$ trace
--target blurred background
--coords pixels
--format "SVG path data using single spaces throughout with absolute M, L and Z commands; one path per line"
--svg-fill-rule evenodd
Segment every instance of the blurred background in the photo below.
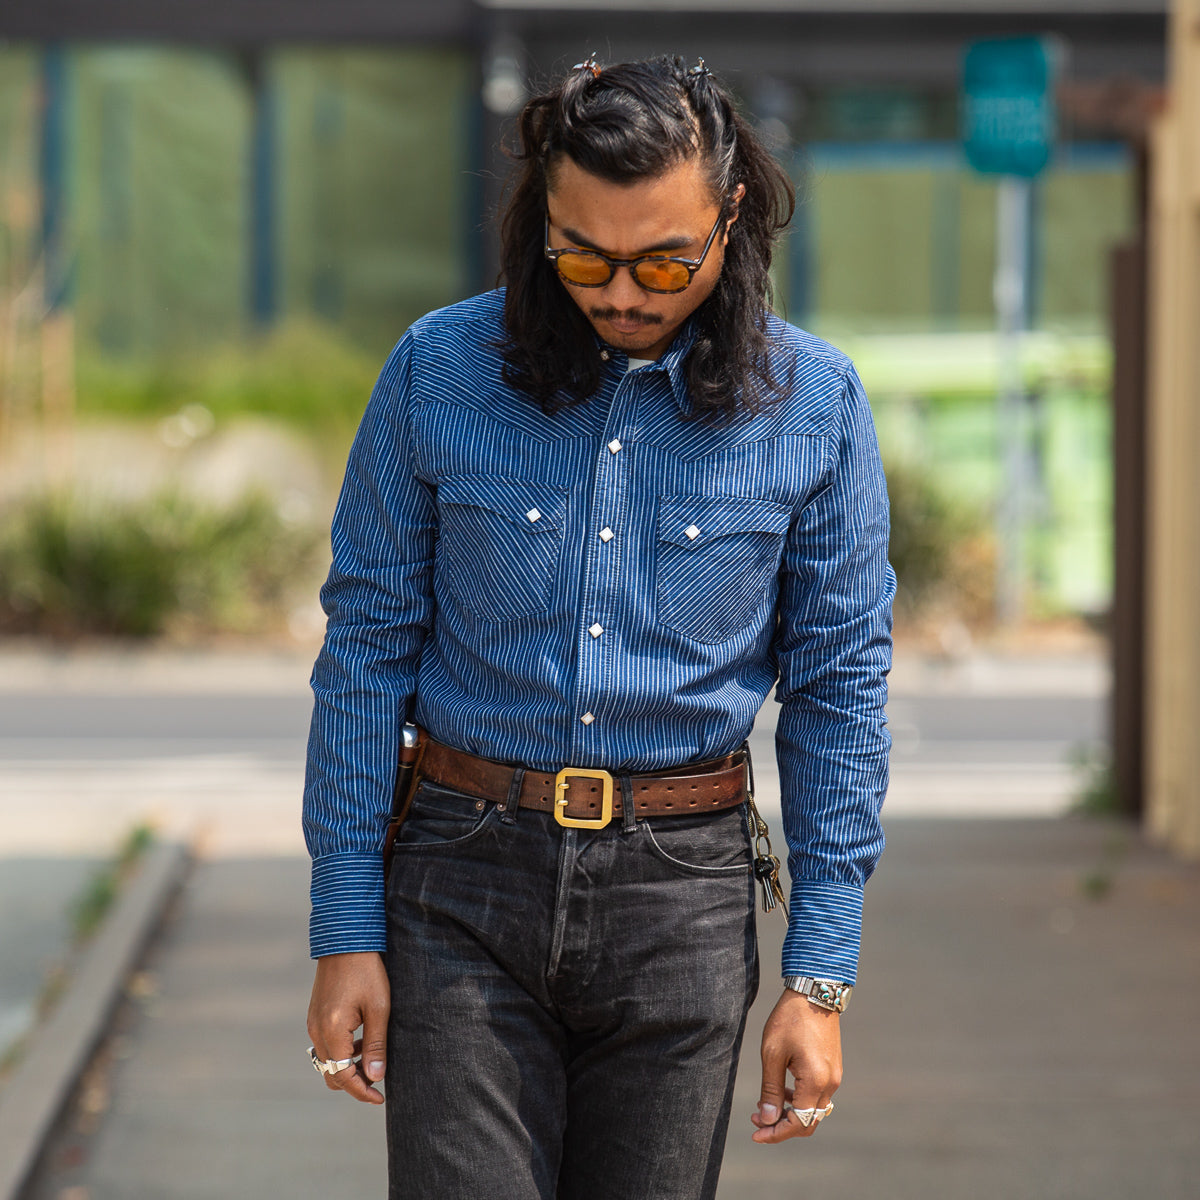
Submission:
M 1193 1196 L 1200 1055 L 1193 1010 L 1200 966 L 1200 670 L 1193 609 L 1200 571 L 1200 11 L 1198 0 L 750 0 L 643 0 L 635 6 L 544 0 L 10 0 L 0 8 L 0 1021 L 0 1119 L 35 1038 L 156 843 L 187 846 L 187 862 L 148 904 L 117 992 L 100 1001 L 104 1034 L 84 1038 L 58 1106 L 2 1200 L 325 1194 L 329 1159 L 297 1130 L 370 1140 L 355 1187 L 377 1187 L 383 1147 L 291 1062 L 304 1036 L 306 864 L 297 826 L 310 668 L 323 628 L 316 593 L 328 563 L 328 525 L 351 438 L 382 361 L 411 321 L 496 283 L 505 142 L 525 98 L 593 50 L 603 64 L 665 52 L 707 61 L 796 180 L 800 205 L 775 262 L 776 310 L 852 355 L 870 395 L 890 484 L 897 594 L 889 839 L 865 962 L 880 964 L 857 1009 L 865 1071 L 848 1118 L 806 1149 L 811 1178 L 855 1195 L 1128 1197 L 1151 1181 L 1161 1196 Z M 725 1188 L 794 1186 L 793 1159 L 764 1161 L 742 1149 L 728 1162 Z M 1127 1146 L 1111 1145 L 1113 1079 L 1143 1106 Z M 1005 1006 L 1015 979 L 1037 980 L 1046 1001 L 1026 1032 Z M 754 735 L 773 808 L 769 704 Z M 215 1041 L 256 1061 L 254 1071 L 209 1062 Z M 1158 997 L 1158 1027 L 1145 1030 L 1135 996 Z M 957 1015 L 932 1014 L 914 999 L 933 990 Z M 263 1149 L 261 1103 L 283 1105 Z M 245 1007 L 232 1027 L 217 1014 L 232 995 Z
M 594 47 L 609 62 L 670 48 L 719 70 L 795 178 L 803 198 L 775 271 L 778 310 L 850 352 L 868 383 L 896 495 L 903 619 L 910 630 L 935 609 L 934 636 L 961 640 L 995 617 L 994 515 L 1006 483 L 1021 490 L 1019 600 L 1004 617 L 1104 623 L 1113 591 L 1110 253 L 1140 229 L 1139 135 L 1086 96 L 1115 85 L 1152 105 L 1165 71 L 1164 4 L 1045 5 L 1035 32 L 1054 38 L 1060 103 L 1054 157 L 1024 196 L 1028 224 L 1019 475 L 1014 477 L 997 421 L 996 260 L 997 178 L 972 171 L 961 152 L 962 51 L 973 39 L 1030 31 L 1029 16 L 946 2 L 923 14 L 891 2 L 813 13 L 810 4 L 688 5 L 650 4 L 612 21 L 595 5 L 518 4 L 213 6 L 66 5 L 10 17 L 0 60 L 0 498 L 9 521 L 22 509 L 45 539 L 89 500 L 122 500 L 120 517 L 170 491 L 176 509 L 159 532 L 210 551 L 204 509 L 220 501 L 260 532 L 281 522 L 293 542 L 325 526 L 344 451 L 378 364 L 416 316 L 496 283 L 496 207 L 506 164 L 497 149 L 530 87 Z M 251 617 L 218 588 L 151 581 L 142 605 L 93 579 L 94 593 L 77 612 L 12 558 L 1 602 L 7 629 L 144 633 L 245 624 Z M 283 564 L 258 562 L 250 591 L 275 600 Z M 292 614 L 295 633 L 312 633 L 308 614 Z M 46 511 L 47 491 L 76 498 Z

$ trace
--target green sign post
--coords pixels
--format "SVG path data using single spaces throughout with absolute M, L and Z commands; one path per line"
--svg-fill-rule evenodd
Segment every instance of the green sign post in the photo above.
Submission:
M 1030 240 L 1031 181 L 1047 166 L 1053 149 L 1056 119 L 1054 97 L 1056 57 L 1052 44 L 1035 36 L 982 41 L 969 45 L 964 58 L 960 109 L 963 146 L 967 160 L 976 171 L 1000 176 L 997 189 L 996 264 L 993 289 L 997 323 L 1000 384 L 997 397 L 997 439 L 1002 458 L 1002 490 L 996 508 L 998 554 L 996 610 L 1001 625 L 1014 625 L 1022 618 L 1024 597 L 1026 501 L 1035 469 L 1028 447 L 1027 418 L 1021 367 L 1022 337 L 1028 323 L 1028 267 Z

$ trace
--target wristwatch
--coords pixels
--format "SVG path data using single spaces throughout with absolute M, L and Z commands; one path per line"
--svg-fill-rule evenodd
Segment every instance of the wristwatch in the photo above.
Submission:
M 784 987 L 806 996 L 810 1002 L 821 1008 L 840 1013 L 846 1011 L 853 989 L 851 985 L 832 980 L 793 975 L 783 977 Z

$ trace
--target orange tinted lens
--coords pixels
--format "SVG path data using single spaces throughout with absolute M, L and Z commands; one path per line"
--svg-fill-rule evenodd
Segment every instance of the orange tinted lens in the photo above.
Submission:
M 690 275 L 686 267 L 679 263 L 663 259 L 640 261 L 635 268 L 635 276 L 639 284 L 646 288 L 661 292 L 672 292 L 682 290 L 687 287 L 690 281 Z
M 558 255 L 556 260 L 558 269 L 561 275 L 570 282 L 585 285 L 600 285 L 608 282 L 611 276 L 611 268 L 605 260 L 597 255 L 574 251 Z

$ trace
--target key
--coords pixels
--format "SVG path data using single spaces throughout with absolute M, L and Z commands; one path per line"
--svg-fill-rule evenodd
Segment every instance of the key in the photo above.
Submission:
M 763 890 L 763 913 L 770 913 L 785 900 L 778 877 L 780 862 L 772 855 L 763 855 L 756 858 L 753 863 L 753 871 Z M 784 911 L 786 915 L 786 905 Z

